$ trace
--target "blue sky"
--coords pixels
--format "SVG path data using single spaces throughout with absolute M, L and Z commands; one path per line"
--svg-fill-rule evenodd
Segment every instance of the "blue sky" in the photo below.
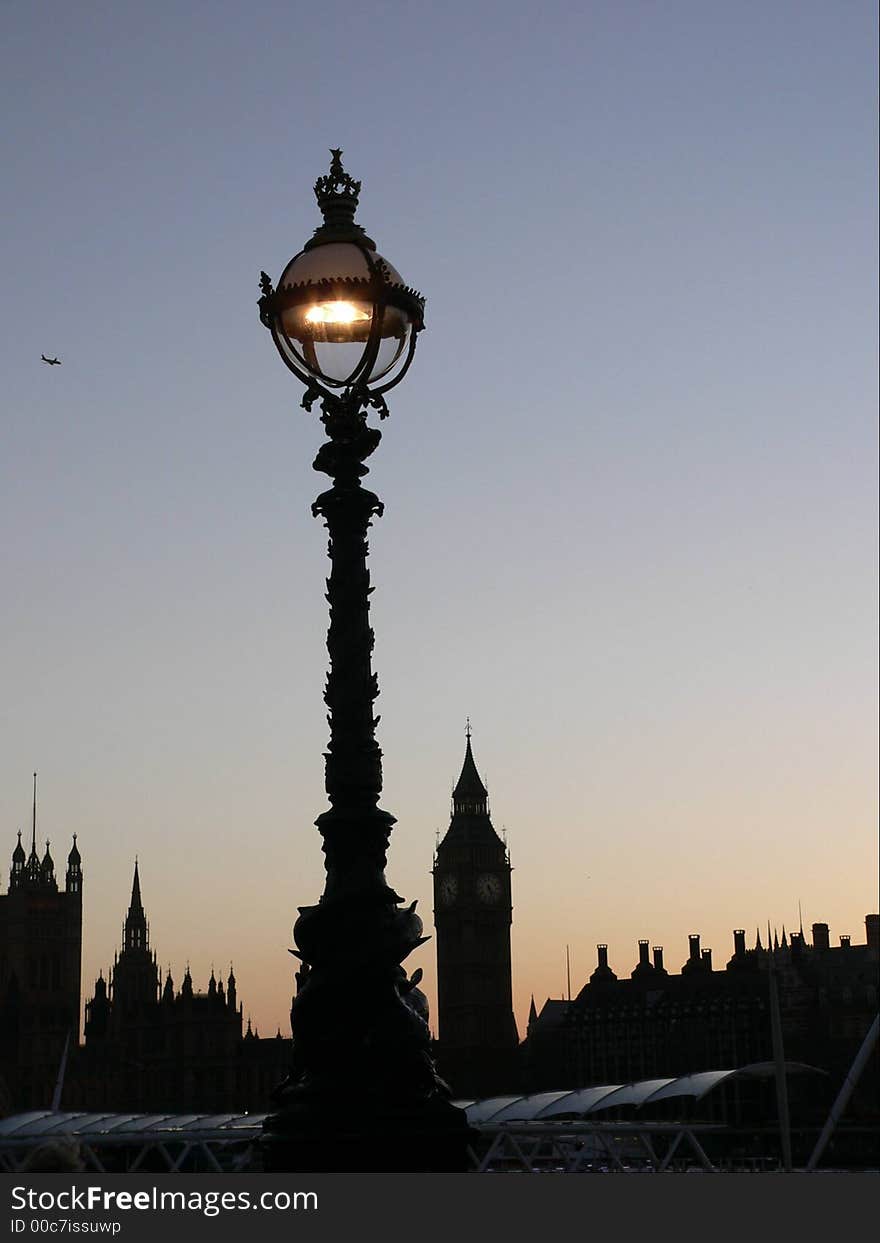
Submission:
M 562 988 L 566 942 L 575 982 L 592 970 L 595 942 L 607 940 L 614 969 L 628 973 L 646 936 L 677 970 L 693 931 L 725 962 L 735 927 L 819 919 L 861 941 L 863 914 L 876 909 L 876 15 L 868 3 L 286 4 L 11 4 L 4 13 L 0 336 L 5 383 L 0 460 L 3 585 L 0 823 L 9 850 L 29 822 L 31 771 L 40 771 L 40 830 L 58 859 L 78 831 L 86 876 L 85 982 L 113 957 L 137 851 L 155 948 L 179 979 L 188 956 L 197 981 L 234 958 L 240 994 L 264 1030 L 285 1022 L 291 984 L 287 948 L 295 908 L 318 897 L 323 871 L 314 818 L 323 808 L 326 534 L 308 510 L 323 481 L 310 468 L 321 434 L 256 316 L 259 270 L 277 275 L 319 222 L 311 188 L 336 145 L 363 186 L 359 219 L 408 282 L 427 295 L 426 330 L 372 461 L 369 482 L 387 504 L 370 542 L 386 807 L 398 817 L 388 877 L 430 919 L 430 856 L 461 761 L 467 714 L 497 827 L 506 826 L 514 865 L 516 1014 Z M 431 943 L 415 959 L 433 981 Z

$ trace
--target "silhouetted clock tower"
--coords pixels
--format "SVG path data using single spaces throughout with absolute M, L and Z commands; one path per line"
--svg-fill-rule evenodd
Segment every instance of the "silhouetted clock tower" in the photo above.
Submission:
M 437 848 L 434 861 L 434 911 L 438 970 L 439 1070 L 449 1082 L 455 1096 L 485 1096 L 516 1088 L 516 1053 L 518 1040 L 512 1005 L 510 931 L 512 919 L 511 868 L 506 846 L 496 833 L 489 817 L 488 794 L 474 763 L 468 726 L 463 767 L 452 796 L 452 815 L 449 829 Z

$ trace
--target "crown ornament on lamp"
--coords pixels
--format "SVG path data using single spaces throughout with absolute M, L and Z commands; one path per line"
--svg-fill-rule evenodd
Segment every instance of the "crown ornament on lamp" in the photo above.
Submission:
M 354 216 L 358 205 L 361 183 L 344 170 L 341 158 L 343 149 L 330 149 L 332 157 L 329 173 L 317 178 L 314 187 L 314 192 L 325 223 L 315 230 L 315 236 L 304 246 L 304 250 L 330 240 L 347 240 L 360 237 L 375 250 L 375 243 L 367 237 L 362 227 L 354 223 Z

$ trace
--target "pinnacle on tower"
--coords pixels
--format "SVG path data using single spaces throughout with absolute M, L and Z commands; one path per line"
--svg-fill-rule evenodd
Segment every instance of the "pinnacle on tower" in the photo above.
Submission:
M 66 889 L 70 892 L 80 892 L 82 887 L 82 861 L 77 845 L 77 834 L 73 833 L 73 845 L 67 858 Z
M 33 773 L 33 807 L 32 830 L 32 841 L 31 856 L 36 858 L 37 854 L 36 849 L 36 794 L 37 772 Z
M 32 824 L 32 837 L 31 850 L 27 860 L 26 869 L 26 875 L 29 883 L 36 884 L 41 880 L 41 868 L 36 846 L 36 780 L 37 776 L 36 771 L 33 775 L 33 801 Z
M 469 718 L 466 733 L 466 751 L 460 776 L 453 792 L 453 811 L 465 814 L 478 814 L 487 812 L 488 792 L 479 775 L 472 753 Z
M 452 792 L 452 815 L 449 829 L 435 850 L 435 867 L 441 866 L 444 853 L 451 844 L 457 841 L 471 845 L 482 844 L 500 852 L 506 861 L 505 847 L 491 823 L 487 787 L 481 778 L 476 766 L 472 749 L 470 725 L 468 720 L 466 731 L 466 742 L 464 758 L 460 774 Z M 497 861 L 502 864 L 502 857 Z
M 129 913 L 143 913 L 139 876 L 138 859 L 136 855 L 133 879 Z
M 126 950 L 149 950 L 149 944 L 148 927 L 141 898 L 138 861 L 136 856 L 129 909 L 124 922 L 123 935 L 123 943 Z
M 50 853 L 50 844 L 47 839 L 45 853 L 40 865 L 40 879 L 43 887 L 56 891 L 57 887 L 54 874 L 54 862 Z
M 10 878 L 10 888 L 16 887 L 22 883 L 24 877 L 26 862 L 26 855 L 21 843 L 21 830 L 19 830 L 17 844 L 12 855 L 12 864 Z

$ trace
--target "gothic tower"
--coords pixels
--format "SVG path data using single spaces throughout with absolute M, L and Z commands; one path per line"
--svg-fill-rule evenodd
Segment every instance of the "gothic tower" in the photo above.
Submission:
M 0 1112 L 29 1102 L 31 1107 L 49 1108 L 65 1044 L 75 1048 L 79 1040 L 80 1022 L 83 866 L 75 838 L 68 856 L 64 890 L 59 888 L 48 840 L 41 859 L 37 849 L 36 777 L 34 773 L 32 832 L 29 854 L 25 854 L 20 832 L 12 856 L 8 891 L 0 900 Z
M 142 903 L 138 864 L 136 859 L 129 907 L 123 926 L 123 945 L 112 973 L 112 1024 L 117 1027 L 135 1024 L 143 1020 L 160 999 L 160 973 L 155 954 L 149 948 L 149 928 Z
M 515 1087 L 515 1060 L 518 1040 L 512 1006 L 510 930 L 512 920 L 511 869 L 507 848 L 495 832 L 490 819 L 487 792 L 473 759 L 468 725 L 464 763 L 452 796 L 452 815 L 449 829 L 437 848 L 433 868 L 438 980 L 439 1066 L 456 1095 L 486 1096 Z

